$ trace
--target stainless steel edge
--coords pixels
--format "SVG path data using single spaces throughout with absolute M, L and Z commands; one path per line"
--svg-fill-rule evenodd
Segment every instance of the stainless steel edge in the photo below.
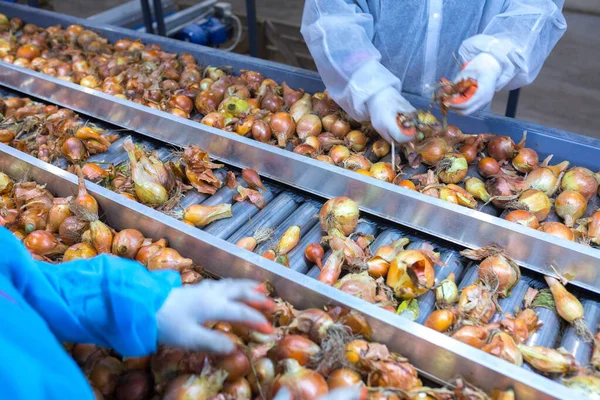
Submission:
M 99 186 L 88 182 L 88 190 L 97 200 L 110 225 L 117 229 L 134 228 L 155 239 L 166 237 L 172 247 L 218 276 L 244 278 L 271 282 L 277 292 L 298 308 L 321 307 L 327 304 L 340 305 L 353 309 L 365 315 L 374 331 L 372 339 L 388 345 L 390 349 L 406 356 L 412 364 L 433 379 L 442 382 L 460 376 L 486 390 L 514 388 L 517 399 L 573 399 L 578 395 L 566 387 L 539 375 L 528 371 L 401 317 L 323 284 L 313 279 L 272 262 L 256 254 L 241 249 L 233 244 L 217 238 Z M 77 178 L 72 174 L 0 143 L 0 170 L 18 179 L 24 177 L 45 183 L 50 191 L 59 196 L 73 195 L 77 189 Z
M 574 275 L 574 284 L 600 294 L 599 250 L 561 239 L 483 213 L 458 206 L 333 166 L 237 135 L 216 129 L 90 89 L 9 64 L 3 64 L 0 70 L 0 83 L 11 88 L 133 130 L 174 145 L 185 146 L 191 144 L 198 145 L 209 152 L 213 157 L 235 166 L 255 169 L 264 176 L 324 197 L 348 196 L 355 200 L 364 211 L 470 248 L 477 248 L 495 244 L 505 248 L 508 254 L 524 267 L 546 274 L 554 274 L 553 265 L 560 273 Z

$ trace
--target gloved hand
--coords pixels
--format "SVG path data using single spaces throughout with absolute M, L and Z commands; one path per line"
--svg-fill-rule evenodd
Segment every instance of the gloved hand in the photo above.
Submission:
M 363 386 L 354 386 L 352 387 L 336 389 L 332 391 L 327 394 L 314 400 L 361 400 L 366 399 L 367 395 L 367 389 Z M 277 393 L 273 400 L 293 400 L 289 391 L 286 387 L 282 387 Z
M 417 111 L 395 88 L 389 87 L 372 96 L 367 102 L 367 107 L 373 128 L 388 142 L 397 142 L 401 143 L 410 141 L 414 138 L 403 133 L 396 122 L 397 114 L 407 114 Z
M 271 309 L 275 306 L 274 302 L 264 295 L 264 287 L 255 281 L 239 279 L 225 279 L 220 281 L 210 280 L 205 280 L 195 285 L 179 287 L 172 290 L 157 313 L 158 343 L 180 347 L 193 350 L 220 353 L 231 353 L 235 348 L 234 344 L 224 335 L 216 331 L 206 328 L 202 325 L 209 321 L 221 321 L 241 323 L 260 332 L 268 334 L 274 332 L 272 327 L 262 313 L 254 308 L 266 310 Z
M 480 53 L 469 62 L 465 66 L 457 75 L 454 82 L 457 82 L 463 79 L 470 78 L 475 79 L 478 83 L 478 88 L 470 99 L 462 103 L 452 105 L 449 107 L 456 112 L 463 115 L 469 115 L 476 111 L 480 110 L 487 106 L 492 100 L 495 92 L 497 82 L 502 72 L 502 68 L 499 62 L 492 56 L 486 53 Z

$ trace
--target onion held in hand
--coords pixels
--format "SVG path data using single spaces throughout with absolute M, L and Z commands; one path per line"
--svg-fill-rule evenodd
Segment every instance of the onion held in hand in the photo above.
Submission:
M 320 211 L 319 217 L 322 229 L 329 233 L 335 229 L 339 230 L 343 235 L 348 236 L 355 231 L 358 223 L 359 211 L 357 204 L 352 199 L 345 197 L 337 197 L 329 200 L 324 204 Z

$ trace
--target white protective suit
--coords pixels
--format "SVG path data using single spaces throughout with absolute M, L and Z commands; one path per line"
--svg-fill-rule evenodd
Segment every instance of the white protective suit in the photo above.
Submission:
M 306 0 L 301 31 L 331 97 L 355 120 L 362 121 L 369 119 L 368 100 L 376 94 L 392 89 L 429 97 L 441 77 L 453 79 L 461 68 L 454 58 L 455 54 L 462 64 L 483 53 L 491 55 L 500 65 L 495 82 L 495 91 L 503 88 L 514 89 L 529 84 L 536 78 L 546 58 L 566 29 L 566 23 L 561 11 L 565 0 Z M 396 101 L 397 96 L 380 96 L 384 102 Z

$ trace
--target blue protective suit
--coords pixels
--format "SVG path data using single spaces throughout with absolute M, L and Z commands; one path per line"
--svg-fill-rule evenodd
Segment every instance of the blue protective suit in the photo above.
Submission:
M 463 63 L 484 52 L 494 57 L 503 68 L 495 89 L 514 89 L 530 83 L 535 79 L 548 55 L 567 28 L 561 10 L 565 0 L 306 0 L 301 31 L 331 97 L 353 118 L 360 121 L 369 119 L 366 101 L 377 93 L 391 87 L 397 90 L 430 97 L 440 77 L 453 79 L 461 67 L 453 59 L 454 54 Z
M 156 313 L 173 287 L 181 285 L 179 274 L 173 271 L 150 272 L 136 262 L 106 255 L 89 260 L 79 260 L 56 265 L 33 260 L 23 245 L 6 228 L 0 228 L 0 247 L 2 251 L 0 262 L 0 351 L 3 361 L 0 365 L 1 398 L 14 400 L 25 399 L 75 399 L 82 400 L 94 398 L 92 391 L 80 369 L 62 347 L 61 342 L 91 343 L 112 348 L 124 356 L 141 356 L 154 352 L 157 344 Z

